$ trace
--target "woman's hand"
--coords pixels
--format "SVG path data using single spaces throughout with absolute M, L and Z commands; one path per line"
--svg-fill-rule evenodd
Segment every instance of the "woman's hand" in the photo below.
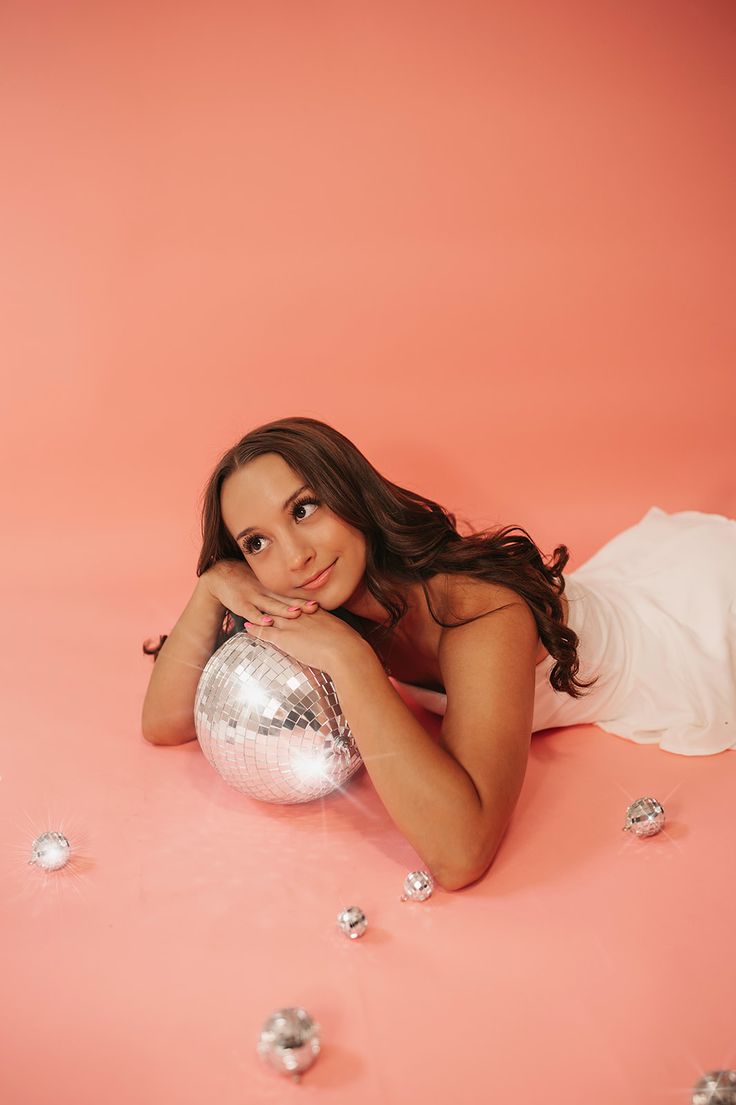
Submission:
M 250 635 L 276 646 L 301 663 L 328 673 L 346 663 L 358 663 L 366 650 L 372 651 L 362 636 L 339 618 L 325 610 L 318 608 L 311 617 L 296 621 L 276 616 L 274 626 L 266 627 L 246 622 L 245 629 Z
M 248 564 L 243 560 L 219 560 L 199 577 L 199 585 L 205 589 L 229 611 L 252 622 L 264 622 L 263 615 L 275 616 L 292 621 L 298 619 L 302 610 L 310 615 L 319 608 L 315 601 L 309 602 L 280 595 L 265 590 Z

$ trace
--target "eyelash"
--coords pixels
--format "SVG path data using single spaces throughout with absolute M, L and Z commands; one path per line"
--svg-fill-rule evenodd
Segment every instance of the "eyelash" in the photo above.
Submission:
M 243 551 L 249 555 L 258 555 L 262 550 L 253 551 L 252 547 L 252 543 L 257 540 L 262 540 L 261 535 L 255 533 L 250 535 L 244 540 L 242 545 Z M 308 496 L 294 502 L 291 511 L 293 517 L 297 509 L 306 505 L 313 505 L 317 506 L 321 505 L 319 500 Z

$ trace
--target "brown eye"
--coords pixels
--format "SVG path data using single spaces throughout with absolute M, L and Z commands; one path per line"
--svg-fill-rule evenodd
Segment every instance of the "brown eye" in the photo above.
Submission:
M 305 497 L 295 502 L 292 506 L 291 512 L 296 522 L 307 519 L 296 518 L 296 511 L 303 507 L 312 505 L 316 507 L 321 505 L 320 501 L 312 497 Z M 257 534 L 251 534 L 243 543 L 243 551 L 249 555 L 258 555 L 263 549 L 253 549 L 254 542 L 262 542 L 262 536 Z M 310 514 L 305 517 L 312 517 Z

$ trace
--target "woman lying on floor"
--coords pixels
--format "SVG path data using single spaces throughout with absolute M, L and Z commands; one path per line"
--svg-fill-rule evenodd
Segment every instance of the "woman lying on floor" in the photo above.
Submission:
M 251 430 L 221 457 L 205 489 L 197 585 L 173 630 L 149 650 L 156 661 L 143 706 L 142 735 L 154 744 L 178 744 L 196 738 L 193 703 L 201 671 L 212 652 L 239 629 L 272 642 L 299 662 L 330 673 L 342 709 L 375 788 L 393 820 L 443 888 L 457 889 L 481 877 L 497 852 L 522 788 L 532 732 L 550 727 L 590 722 L 631 740 L 683 755 L 708 755 L 736 746 L 736 524 L 722 515 L 687 511 L 669 514 L 653 506 L 640 522 L 613 538 L 577 571 L 562 576 L 570 553 L 560 544 L 548 565 L 527 533 L 516 525 L 460 536 L 454 515 L 435 502 L 386 480 L 345 436 L 321 421 L 293 416 Z M 404 684 L 417 701 L 444 716 L 439 743 L 430 736 L 391 682 Z

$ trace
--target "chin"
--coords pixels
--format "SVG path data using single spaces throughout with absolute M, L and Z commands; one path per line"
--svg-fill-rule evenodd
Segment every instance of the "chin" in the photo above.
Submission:
M 314 596 L 321 608 L 329 611 L 337 609 L 342 606 L 344 601 L 348 601 L 347 597 L 344 598 L 340 597 L 340 592 L 338 592 L 336 598 L 334 594 L 329 596 L 325 595 L 321 598 L 318 590 Z

